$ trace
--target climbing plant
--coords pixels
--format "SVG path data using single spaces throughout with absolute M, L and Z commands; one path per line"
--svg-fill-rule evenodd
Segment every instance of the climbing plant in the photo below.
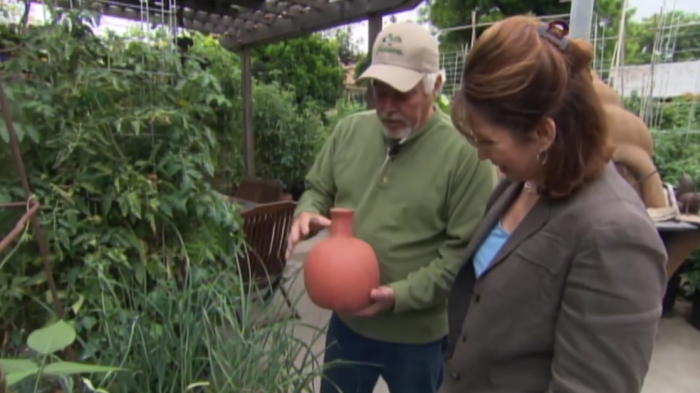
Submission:
M 93 32 L 97 16 L 85 11 L 56 11 L 55 23 L 34 27 L 20 37 L 21 44 L 2 66 L 2 72 L 13 77 L 6 84 L 30 182 L 42 207 L 42 223 L 47 232 L 62 302 L 69 306 L 80 325 L 78 331 L 99 329 L 95 322 L 101 309 L 118 310 L 129 307 L 115 288 L 109 297 L 103 296 L 106 283 L 128 275 L 145 288 L 157 289 L 160 280 L 184 281 L 190 264 L 230 264 L 238 246 L 238 215 L 234 207 L 212 190 L 206 178 L 214 174 L 216 141 L 214 129 L 220 126 L 213 115 L 214 108 L 231 108 L 216 78 L 196 64 L 181 62 L 180 55 L 169 43 L 169 35 L 163 32 L 152 41 L 126 41 L 112 35 L 99 40 Z M 33 241 L 22 245 L 0 272 L 0 288 L 2 332 L 18 341 L 24 329 L 36 328 L 46 315 L 45 281 Z M 17 178 L 5 170 L 0 178 L 0 200 L 22 200 Z M 10 167 L 7 147 L 0 150 L 3 169 Z M 5 215 L 0 219 L 3 234 L 14 221 Z M 7 129 L 0 126 L 0 137 L 7 141 Z

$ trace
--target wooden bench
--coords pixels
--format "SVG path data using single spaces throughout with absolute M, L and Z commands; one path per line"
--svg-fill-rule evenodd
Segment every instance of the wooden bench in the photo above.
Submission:
M 258 205 L 242 213 L 244 221 L 243 226 L 247 246 L 243 257 L 239 259 L 239 273 L 241 278 L 251 289 L 255 289 L 262 294 L 262 300 L 267 301 L 278 289 L 282 294 L 285 301 L 294 313 L 295 318 L 299 318 L 287 292 L 282 285 L 284 277 L 284 271 L 287 264 L 286 251 L 288 236 L 293 221 L 296 203 L 288 201 L 278 202 Z

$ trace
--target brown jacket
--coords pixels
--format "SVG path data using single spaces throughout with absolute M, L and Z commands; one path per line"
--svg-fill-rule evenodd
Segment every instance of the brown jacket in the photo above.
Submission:
M 450 360 L 446 363 L 445 380 L 439 393 L 639 393 L 648 369 L 666 284 L 665 268 L 666 256 L 664 245 L 638 196 L 610 164 L 601 176 L 572 197 L 558 202 L 541 199 L 520 224 L 481 277 L 476 280 L 472 263 L 472 255 L 521 189 L 521 184 L 503 182 L 495 190 L 485 216 L 467 248 L 465 262 L 455 281 L 449 298 Z

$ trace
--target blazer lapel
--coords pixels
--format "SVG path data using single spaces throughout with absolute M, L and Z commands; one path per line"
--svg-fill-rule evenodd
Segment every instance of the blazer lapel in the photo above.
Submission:
M 550 210 L 549 202 L 544 198 L 540 198 L 517 227 L 497 254 L 484 272 L 480 278 L 482 278 L 491 270 L 506 259 L 507 256 L 523 242 L 529 238 L 547 223 L 546 222 L 549 220 Z M 502 211 L 511 205 L 509 204 L 501 210 Z M 499 219 L 502 214 L 498 214 Z M 516 187 L 518 192 L 520 188 Z
M 465 261 L 469 261 L 472 259 L 473 255 L 500 219 L 506 209 L 510 206 L 513 199 L 517 196 L 521 186 L 517 183 L 512 183 L 506 188 L 489 209 L 477 227 L 465 251 Z M 465 264 L 471 266 L 470 262 Z

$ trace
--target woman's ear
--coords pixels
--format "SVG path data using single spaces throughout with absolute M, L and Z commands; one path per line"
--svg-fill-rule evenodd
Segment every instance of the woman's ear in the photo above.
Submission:
M 557 132 L 555 123 L 553 119 L 549 117 L 546 117 L 538 128 L 536 132 L 537 142 L 541 151 L 545 151 L 549 149 L 555 141 Z

